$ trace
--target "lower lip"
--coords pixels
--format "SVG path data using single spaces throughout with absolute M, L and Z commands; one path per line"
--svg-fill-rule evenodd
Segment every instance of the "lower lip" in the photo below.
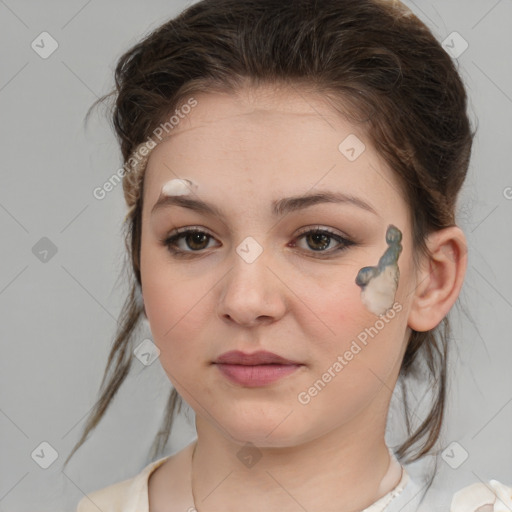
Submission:
M 219 369 L 227 378 L 236 383 L 248 387 L 254 387 L 263 386 L 295 372 L 301 365 L 274 364 L 258 365 L 243 365 L 216 363 L 216 365 Z

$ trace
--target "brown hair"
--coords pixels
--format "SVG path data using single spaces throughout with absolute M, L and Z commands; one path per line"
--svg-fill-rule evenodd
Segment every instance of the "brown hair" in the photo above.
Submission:
M 115 97 L 112 119 L 125 163 L 138 145 L 149 139 L 154 129 L 189 96 L 196 92 L 235 91 L 244 85 L 281 84 L 321 93 L 341 113 L 362 124 L 370 140 L 398 177 L 410 211 L 415 263 L 429 253 L 425 241 L 429 233 L 455 224 L 455 202 L 466 175 L 474 135 L 466 112 L 467 100 L 463 83 L 452 60 L 426 26 L 402 3 L 382 0 L 295 0 L 203 0 L 194 4 L 150 34 L 119 58 L 115 72 L 115 89 L 91 107 L 111 96 Z M 411 334 L 400 371 L 408 439 L 394 452 L 401 461 L 411 462 L 429 453 L 440 437 L 446 400 L 448 343 L 451 330 L 446 316 L 435 330 Z M 125 241 L 130 260 L 131 293 L 126 300 L 100 388 L 100 396 L 89 416 L 81 437 L 66 462 L 84 442 L 103 416 L 131 368 L 133 334 L 144 311 L 136 292 L 141 283 L 140 268 L 141 216 L 143 182 L 137 184 L 129 173 L 122 179 L 129 211 L 125 224 Z M 416 376 L 423 365 L 434 397 L 431 409 L 418 427 L 412 432 L 405 379 Z M 182 404 L 181 397 L 172 388 L 162 426 L 153 443 L 151 458 L 162 452 L 168 439 L 174 416 Z M 409 453 L 417 443 L 419 448 L 413 456 Z

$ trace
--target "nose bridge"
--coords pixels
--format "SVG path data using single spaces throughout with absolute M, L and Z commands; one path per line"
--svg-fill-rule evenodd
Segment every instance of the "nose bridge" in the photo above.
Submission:
M 224 317 L 229 316 L 232 320 L 242 323 L 251 323 L 260 318 L 276 317 L 284 312 L 284 302 L 280 282 L 270 269 L 274 266 L 271 250 L 264 247 L 254 238 L 250 236 L 242 240 L 234 249 L 232 257 L 232 267 L 224 282 L 224 287 L 219 303 L 219 314 Z
M 229 291 L 236 294 L 241 293 L 249 298 L 252 296 L 261 298 L 268 293 L 270 270 L 266 267 L 271 265 L 270 249 L 263 247 L 263 242 L 259 243 L 254 237 L 248 236 L 241 241 L 234 249 L 234 253 L 232 258 L 233 266 L 229 282 Z

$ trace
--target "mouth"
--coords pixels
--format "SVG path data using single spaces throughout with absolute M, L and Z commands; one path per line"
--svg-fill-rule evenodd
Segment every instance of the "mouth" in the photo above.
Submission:
M 224 376 L 234 383 L 247 387 L 257 387 L 267 385 L 295 372 L 299 368 L 304 365 L 298 362 L 287 359 L 270 352 L 265 351 L 261 351 L 250 354 L 237 351 L 231 351 L 223 354 L 213 362 Z

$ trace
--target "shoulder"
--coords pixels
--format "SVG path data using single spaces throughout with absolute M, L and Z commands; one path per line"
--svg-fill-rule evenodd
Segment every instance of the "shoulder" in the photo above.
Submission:
M 80 500 L 77 506 L 76 512 L 123 512 L 131 507 L 135 510 L 147 511 L 148 507 L 148 479 L 152 472 L 165 462 L 170 457 L 168 456 L 159 459 L 147 465 L 140 473 L 133 477 L 113 484 L 95 491 L 89 493 Z
M 491 480 L 484 483 L 480 482 L 469 485 L 456 492 L 453 496 L 450 508 L 450 512 L 504 512 L 512 510 L 512 487 L 503 484 L 496 480 Z
M 76 512 L 98 512 L 98 510 L 105 512 L 121 512 L 123 504 L 123 500 L 127 491 L 135 478 L 131 478 L 92 492 L 84 496 L 80 501 L 77 506 Z

